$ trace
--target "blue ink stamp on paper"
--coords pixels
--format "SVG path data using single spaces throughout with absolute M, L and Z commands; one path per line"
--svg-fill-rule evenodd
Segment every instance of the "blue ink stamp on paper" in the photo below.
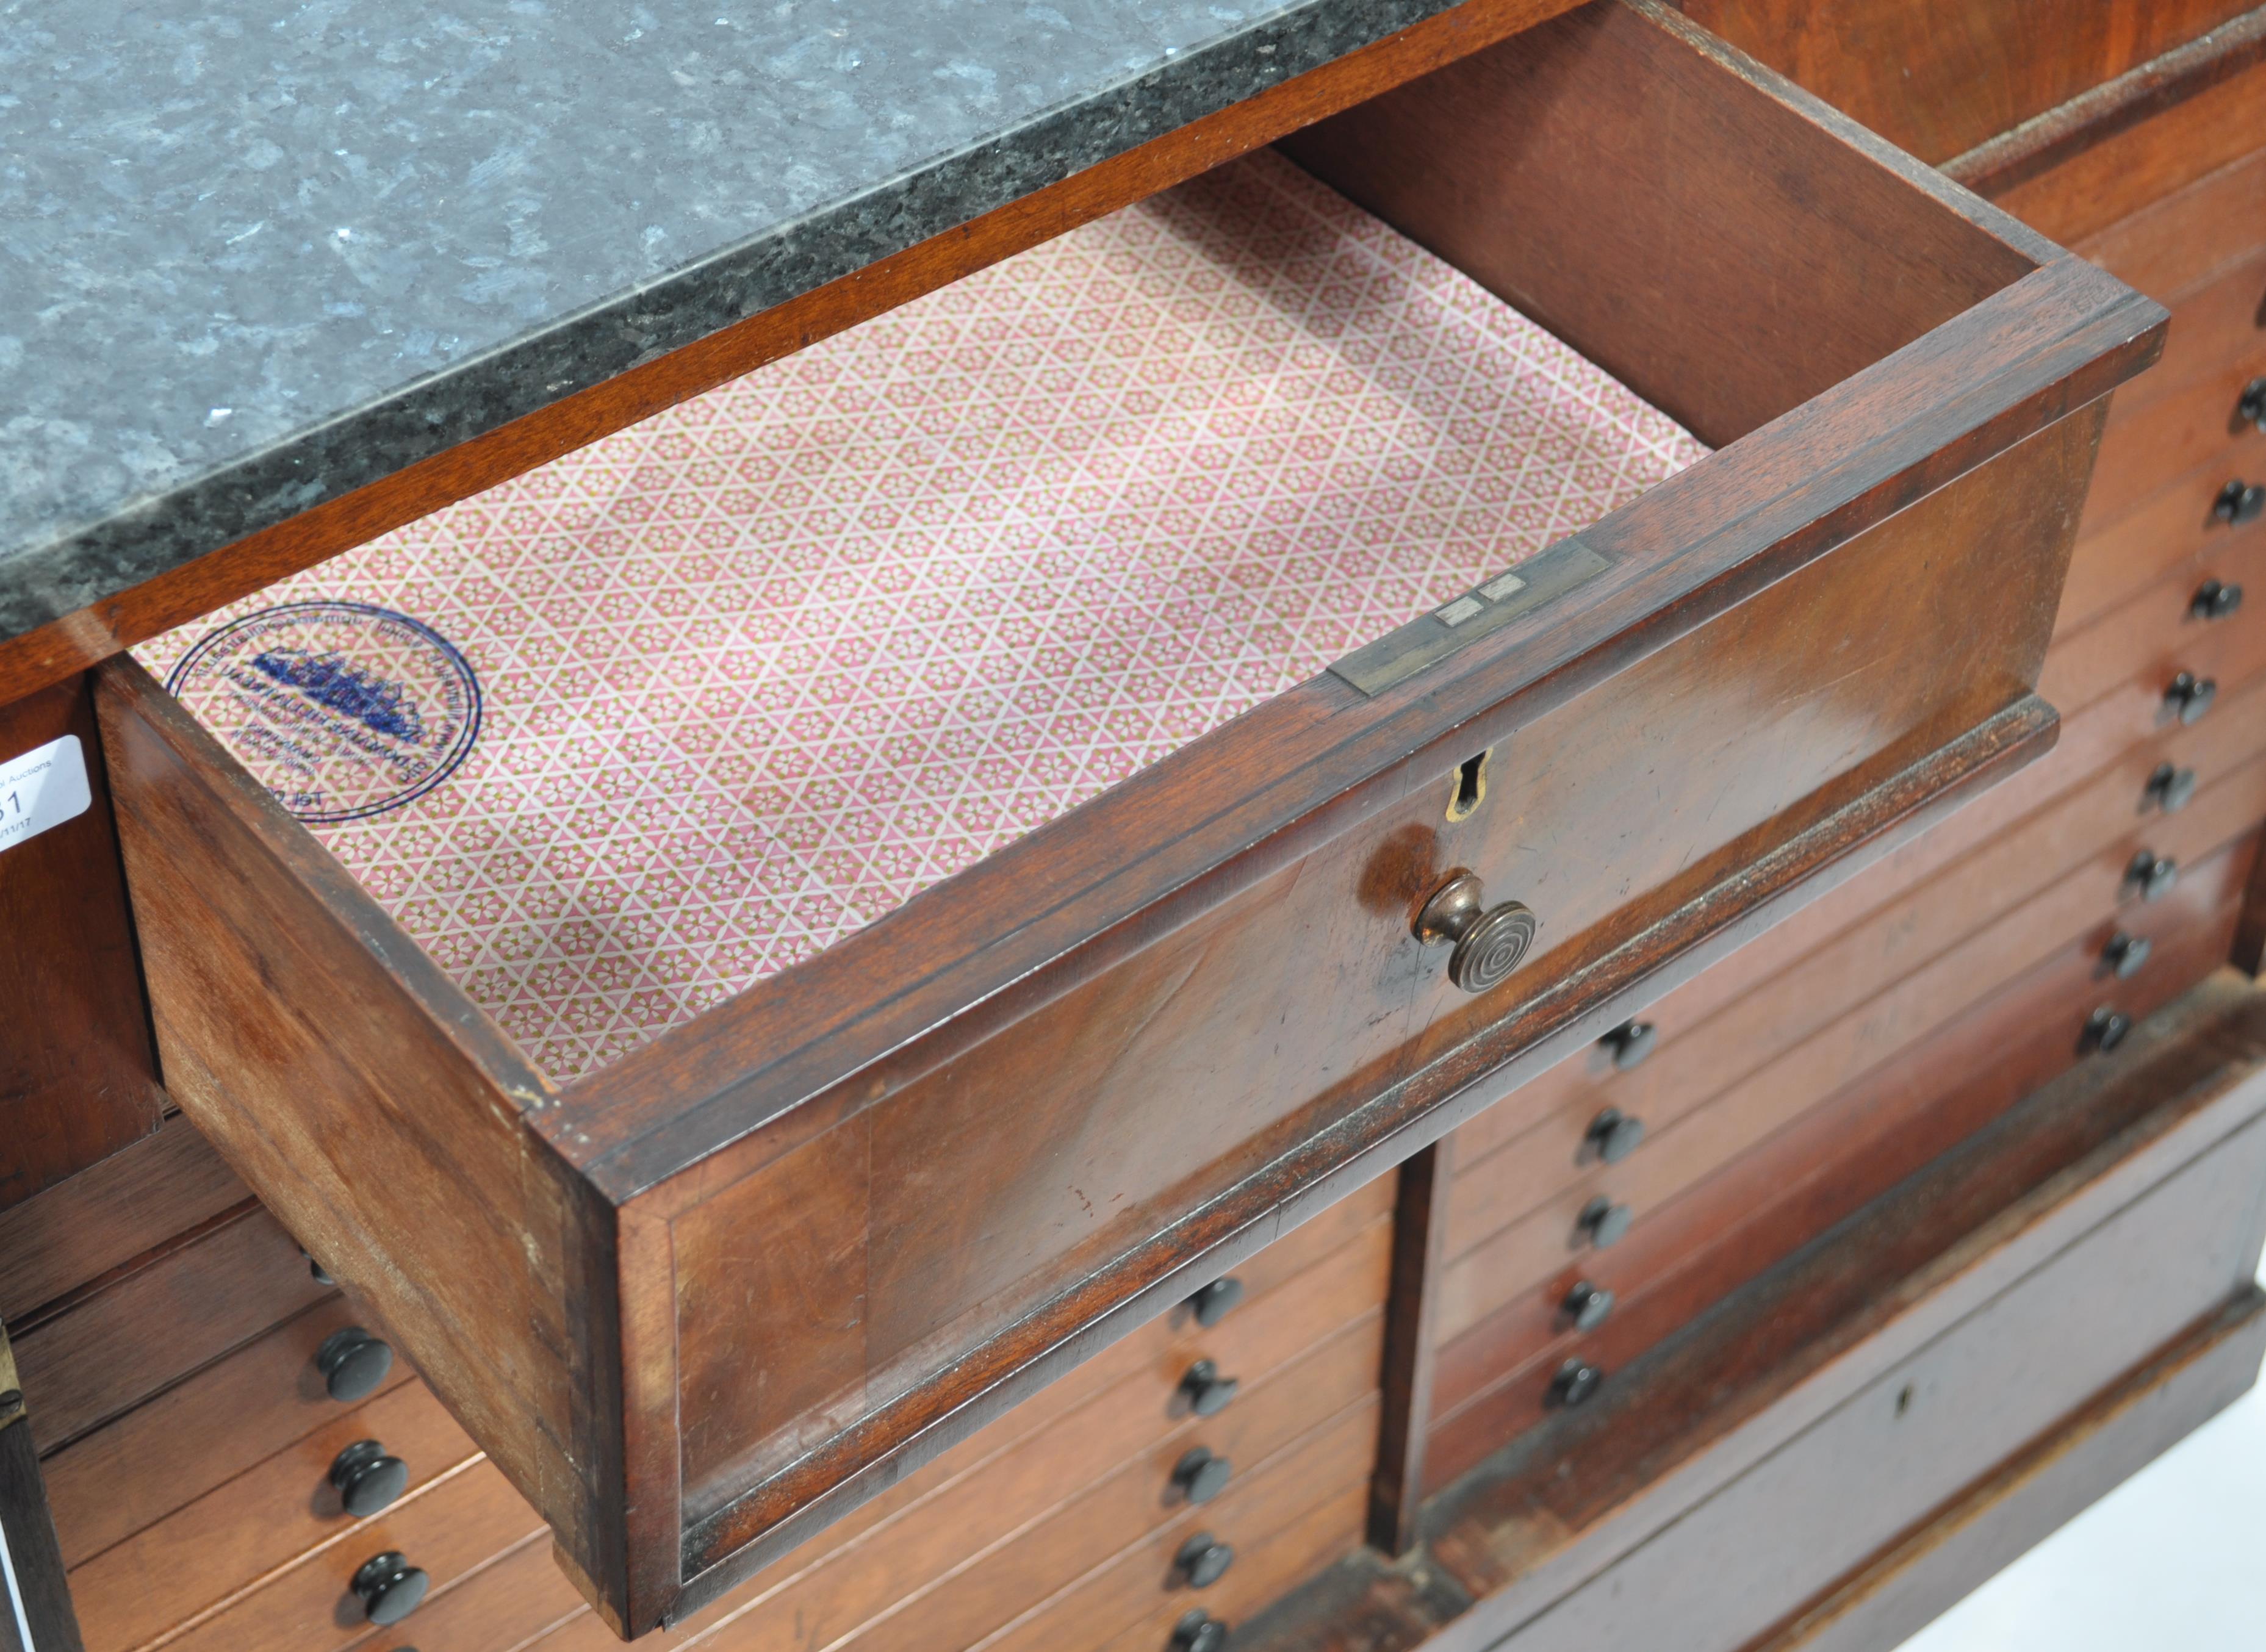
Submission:
M 343 601 L 311 601 L 279 605 L 238 618 L 202 639 L 175 664 L 165 684 L 294 815 L 310 824 L 360 820 L 400 808 L 431 792 L 464 761 L 480 732 L 482 691 L 469 663 L 453 645 L 420 620 L 373 605 Z

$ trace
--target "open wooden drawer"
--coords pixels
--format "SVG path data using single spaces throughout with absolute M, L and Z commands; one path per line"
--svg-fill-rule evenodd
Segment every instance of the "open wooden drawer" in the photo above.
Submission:
M 1957 800 L 2047 748 L 2056 724 L 2035 685 L 2109 392 L 2160 347 L 2161 313 L 1651 4 L 1596 4 L 1304 132 L 1285 147 L 1297 163 L 1561 339 L 1716 450 L 1498 578 L 1412 595 L 1412 620 L 807 957 L 561 1086 L 179 703 L 130 661 L 104 669 L 103 740 L 169 1089 L 330 1270 L 375 1303 L 420 1372 L 556 1530 L 561 1558 L 608 1617 L 632 1634 L 690 1611 L 1073 1363 L 1446 1129 Z M 1434 897 L 1466 870 L 1485 893 L 1443 923 Z M 1422 523 L 1385 535 L 1428 552 Z

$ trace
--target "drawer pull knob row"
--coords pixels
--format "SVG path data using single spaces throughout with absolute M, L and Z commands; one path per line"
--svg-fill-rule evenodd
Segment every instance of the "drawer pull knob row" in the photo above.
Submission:
M 349 1326 L 334 1332 L 321 1344 L 315 1356 L 315 1364 L 322 1375 L 330 1398 L 343 1404 L 356 1401 L 373 1393 L 390 1372 L 393 1356 L 390 1345 L 359 1326 Z
M 384 1626 L 399 1622 L 420 1604 L 429 1589 L 430 1578 L 423 1569 L 410 1565 L 399 1552 L 385 1552 L 369 1560 L 355 1574 L 350 1585 L 353 1593 L 362 1600 L 367 1618 L 371 1622 Z
M 1553 1376 L 1546 1397 L 1547 1403 L 1553 1407 L 1570 1408 L 1583 1405 L 1593 1398 L 1605 1374 L 1599 1367 L 1577 1357 L 1568 1359 Z
M 1514 970 L 1531 948 L 1539 921 L 1531 909 L 1517 901 L 1507 901 L 1491 908 L 1486 906 L 1481 881 L 1469 870 L 1457 870 L 1427 899 L 1413 931 L 1423 943 L 1453 945 L 1448 975 L 1456 986 L 1474 994 L 1491 989 Z
M 2176 813 L 2191 800 L 2198 785 L 2197 771 L 2192 768 L 2181 768 L 2167 761 L 2157 765 L 2149 776 L 2144 790 L 2144 807 L 2153 804 L 2167 814 Z
M 1202 1288 L 1186 1300 L 1199 1327 L 1209 1328 L 1215 1326 L 1241 1301 L 1245 1289 L 1239 1278 L 1230 1276 L 1214 1281 Z
M 1598 1249 L 1609 1248 L 1625 1236 L 1634 1219 L 1630 1207 L 1600 1195 L 1590 1199 L 1577 1217 L 1577 1230 L 1589 1244 Z
M 1168 1643 L 1168 1652 L 1223 1652 L 1228 1641 L 1228 1626 L 1199 1608 L 1186 1614 L 1175 1624 Z
M 2244 595 L 2243 587 L 2238 583 L 2225 582 L 2214 578 L 2207 580 L 2198 588 L 2191 600 L 2190 612 L 2193 617 L 2208 621 L 2215 621 L 2230 617 L 2240 608 Z
M 2178 873 L 2176 863 L 2167 857 L 2159 857 L 2145 848 L 2136 852 L 2126 870 L 2125 880 L 2128 887 L 2137 891 L 2145 902 L 2153 903 L 2168 895 L 2176 886 Z
M 1628 1157 L 1643 1140 L 1646 1128 L 1641 1119 L 1609 1107 L 1602 1110 L 1590 1122 L 1584 1137 L 1585 1146 L 1604 1163 L 1616 1163 Z
M 1561 1311 L 1575 1330 L 1588 1334 L 1599 1328 L 1610 1316 L 1616 1301 L 1614 1293 L 1585 1279 L 1575 1283 L 1561 1302 Z
M 2103 960 L 2117 979 L 2129 979 L 2145 966 L 2152 952 L 2152 943 L 2147 938 L 2119 930 L 2113 934 L 2103 947 Z
M 1207 1502 L 1225 1489 L 1232 1474 L 1232 1460 L 1217 1455 L 1202 1445 L 1191 1448 L 1177 1461 L 1171 1473 L 1171 1480 L 1189 1503 Z
M 2189 672 L 2181 671 L 2175 675 L 2165 691 L 2164 702 L 2182 725 L 2192 725 L 2199 721 L 2210 710 L 2216 698 L 2218 685 L 2213 678 L 2198 678 Z
M 1233 1399 L 1239 1386 L 1238 1379 L 1221 1376 L 1213 1360 L 1207 1358 L 1195 1361 L 1183 1376 L 1179 1388 L 1187 1395 L 1193 1413 L 1199 1416 L 1210 1416 L 1219 1412 Z
M 1203 1589 L 1218 1581 L 1232 1566 L 1234 1557 L 1233 1548 L 1206 1531 L 1192 1535 L 1174 1554 L 1174 1569 L 1188 1587 Z
M 1631 1020 L 1605 1035 L 1599 1042 L 1608 1049 L 1614 1068 L 1619 1071 L 1629 1071 L 1641 1064 L 1651 1055 L 1656 1038 L 1656 1027 L 1648 1021 Z
M 339 1492 L 345 1512 L 356 1518 L 369 1517 L 393 1503 L 406 1488 L 409 1472 L 404 1460 L 388 1453 L 379 1441 L 365 1439 L 347 1445 L 333 1459 L 327 1480 Z
M 2213 514 L 2217 520 L 2231 524 L 2247 523 L 2266 513 L 2266 486 L 2245 483 L 2240 479 L 2233 479 L 2225 484 L 2214 501 Z
M 2262 431 L 2266 431 L 2266 376 L 2254 378 L 2244 386 L 2238 401 L 2237 420 L 2249 422 Z
M 2106 1054 L 2114 1050 L 2123 1042 L 2131 1031 L 2132 1023 L 2128 1016 L 2109 1006 L 2102 1006 L 2094 1010 L 2087 1019 L 2081 1037 L 2081 1047 L 2085 1052 Z

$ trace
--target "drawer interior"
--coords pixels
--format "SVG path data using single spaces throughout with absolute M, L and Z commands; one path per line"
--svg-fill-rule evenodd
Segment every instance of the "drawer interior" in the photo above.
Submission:
M 1623 505 L 1705 453 L 1697 440 L 1546 330 L 1282 157 L 1264 150 L 1048 244 L 391 535 L 137 650 L 138 656 L 560 1085 L 831 943 L 1168 752 Z
M 294 1232 L 376 1312 L 486 1455 L 552 1526 L 568 1571 L 618 1629 L 678 1619 L 1451 1128 L 1838 876 L 2046 747 L 2055 720 L 2034 694 L 2108 391 L 2154 352 L 2161 313 L 1644 0 L 1584 8 L 450 511 L 150 648 L 101 674 L 102 731 L 169 1090 Z M 1546 937 L 1490 992 L 1452 980 L 1414 919 L 1455 866 L 1542 911 Z

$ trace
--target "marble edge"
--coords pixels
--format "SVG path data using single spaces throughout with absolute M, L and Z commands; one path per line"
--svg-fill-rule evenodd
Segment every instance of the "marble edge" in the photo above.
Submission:
M 529 335 L 405 384 L 400 389 L 40 544 L 0 552 L 0 642 L 10 641 L 650 362 L 1455 7 L 1460 0 L 1307 0 L 1304 5 L 1098 90 L 821 209 L 720 249 L 669 274 L 572 311 Z

